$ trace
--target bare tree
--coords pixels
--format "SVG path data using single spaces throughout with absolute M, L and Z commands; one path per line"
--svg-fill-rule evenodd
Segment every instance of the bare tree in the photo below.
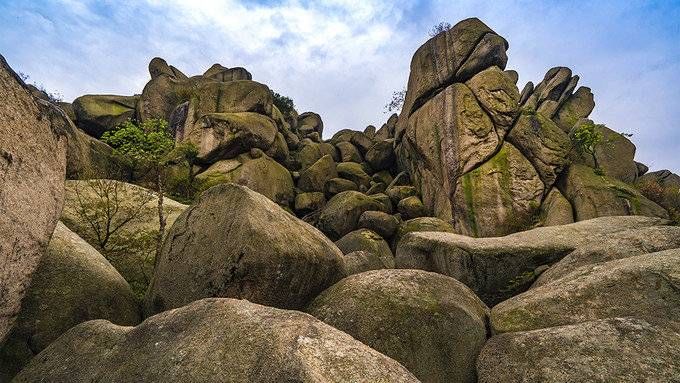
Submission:
M 398 112 L 402 109 L 404 102 L 406 93 L 406 89 L 401 89 L 403 90 L 393 92 L 392 97 L 389 103 L 385 105 L 385 113 L 394 112 Z
M 430 30 L 429 34 L 432 38 L 442 32 L 450 30 L 452 27 L 451 23 L 445 22 L 440 22 L 440 23 L 436 25 Z

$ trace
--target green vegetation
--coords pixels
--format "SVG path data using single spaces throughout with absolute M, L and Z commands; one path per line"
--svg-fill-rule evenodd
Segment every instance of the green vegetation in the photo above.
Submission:
M 577 152 L 581 154 L 587 154 L 591 156 L 593 160 L 596 174 L 600 175 L 604 175 L 604 171 L 599 166 L 595 152 L 598 147 L 603 143 L 603 135 L 600 129 L 606 126 L 599 124 L 594 124 L 589 122 L 578 126 L 571 133 L 571 139 Z
M 150 119 L 138 125 L 131 121 L 127 121 L 113 130 L 105 132 L 101 140 L 110 145 L 121 157 L 132 163 L 134 168 L 141 162 L 150 164 L 155 174 L 155 191 L 158 196 L 158 208 L 159 230 L 156 240 L 156 259 L 159 259 L 166 225 L 166 219 L 163 209 L 163 199 L 165 187 L 165 179 L 164 174 L 169 164 L 168 156 L 173 150 L 175 146 L 174 138 L 168 132 L 168 122 L 161 119 Z
M 638 181 L 636 185 L 642 195 L 661 206 L 667 210 L 671 218 L 676 225 L 680 225 L 680 188 L 671 186 L 664 186 L 655 179 L 645 178 L 641 181 Z
M 274 105 L 277 107 L 284 117 L 290 117 L 295 115 L 295 107 L 294 103 L 292 99 L 286 96 L 284 96 L 276 92 L 272 92 Z

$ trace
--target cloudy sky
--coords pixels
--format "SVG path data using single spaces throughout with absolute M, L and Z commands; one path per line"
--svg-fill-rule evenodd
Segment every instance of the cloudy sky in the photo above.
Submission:
M 552 66 L 568 66 L 581 77 L 581 84 L 593 88 L 597 103 L 593 118 L 620 132 L 632 133 L 638 149 L 636 158 L 656 169 L 668 168 L 680 172 L 680 4 L 679 0 L 655 1 L 502 1 L 441 0 L 435 1 L 327 0 L 318 1 L 152 0 L 79 1 L 75 0 L 0 0 L 0 52 L 16 70 L 29 75 L 31 80 L 61 94 L 68 101 L 86 93 L 139 94 L 148 79 L 147 63 L 158 55 L 189 75 L 200 74 L 216 61 L 228 67 L 245 66 L 257 80 L 294 99 L 299 112 L 311 110 L 323 115 L 326 137 L 343 128 L 362 129 L 368 124 L 381 125 L 388 116 L 383 110 L 393 91 L 405 87 L 411 55 L 428 37 L 429 28 L 442 21 L 453 23 L 476 15 L 510 42 L 508 67 L 520 72 L 520 88 L 529 79 L 537 83 Z

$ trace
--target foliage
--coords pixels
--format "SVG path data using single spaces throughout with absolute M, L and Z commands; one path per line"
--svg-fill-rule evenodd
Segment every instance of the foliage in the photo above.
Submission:
M 168 125 L 167 121 L 160 119 L 150 119 L 138 125 L 129 120 L 112 130 L 105 132 L 101 139 L 105 143 L 111 146 L 118 153 L 136 162 L 141 161 L 146 161 L 156 164 L 161 164 L 165 161 L 166 157 L 174 147 L 174 139 L 168 132 Z
M 272 92 L 274 105 L 277 107 L 284 117 L 292 117 L 295 113 L 295 106 L 293 101 L 290 97 L 284 96 L 276 92 Z
M 429 33 L 430 37 L 433 37 L 437 35 L 442 32 L 450 30 L 452 27 L 451 23 L 445 22 L 440 22 L 440 23 L 436 25 L 431 29 Z
M 406 89 L 401 90 L 393 92 L 392 97 L 389 103 L 385 105 L 385 113 L 394 112 L 398 112 L 402 109 L 404 102 L 406 93 Z
M 642 180 L 637 182 L 636 186 L 645 197 L 661 206 L 667 210 L 671 218 L 675 224 L 680 224 L 680 187 L 664 186 L 657 180 L 646 177 Z
M 592 157 L 596 170 L 596 174 L 601 175 L 605 174 L 599 166 L 595 153 L 597 147 L 603 143 L 603 135 L 600 129 L 606 126 L 599 124 L 594 124 L 589 122 L 577 126 L 571 133 L 571 140 L 574 145 L 574 148 L 581 154 L 587 154 Z

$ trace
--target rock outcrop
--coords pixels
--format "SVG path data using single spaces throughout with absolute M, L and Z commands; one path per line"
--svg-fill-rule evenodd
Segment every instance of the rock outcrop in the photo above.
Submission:
M 154 316 L 136 327 L 122 327 L 103 320 L 91 321 L 73 328 L 32 361 L 14 380 L 19 383 L 40 380 L 82 382 L 95 380 L 101 382 L 147 381 L 180 382 L 196 381 L 211 382 L 280 382 L 418 382 L 416 378 L 397 362 L 377 352 L 346 334 L 302 313 L 262 306 L 244 300 L 224 299 L 204 299 L 186 306 Z
M 169 232 L 160 258 L 157 262 L 154 276 L 145 300 L 146 313 L 155 313 L 182 306 L 198 299 L 209 297 L 232 297 L 281 308 L 301 308 L 323 290 L 342 278 L 342 254 L 335 245 L 314 228 L 291 215 L 263 196 L 245 187 L 233 184 L 225 184 L 213 187 L 202 194 L 198 202 L 187 209 L 178 217 Z
M 62 125 L 52 122 L 64 113 L 50 103 L 34 98 L 19 76 L 9 67 L 4 57 L 0 56 L 0 139 L 0 345 L 5 339 L 19 312 L 22 299 L 31 281 L 31 277 L 46 249 L 59 217 L 63 202 L 63 189 L 66 167 L 66 154 L 67 140 Z

